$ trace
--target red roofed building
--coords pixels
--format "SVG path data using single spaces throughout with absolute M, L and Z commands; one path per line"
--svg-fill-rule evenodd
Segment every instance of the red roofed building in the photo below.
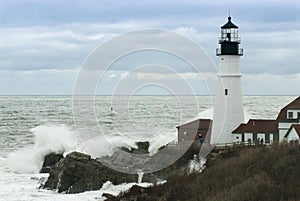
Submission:
M 287 105 L 282 109 L 281 110 L 276 120 L 277 120 L 278 124 L 279 139 L 283 139 L 292 124 L 297 124 L 299 123 L 300 115 L 300 96 Z
M 182 142 L 189 141 L 198 140 L 199 138 L 199 134 L 201 135 L 203 139 L 204 139 L 210 134 L 212 121 L 211 119 L 197 119 L 190 122 L 177 126 L 178 132 L 178 142 Z
M 299 140 L 300 127 L 299 123 L 300 115 L 300 96 L 293 101 L 287 105 L 283 108 L 281 110 L 276 119 L 277 120 L 250 119 L 246 124 L 242 124 L 232 131 L 232 134 L 238 135 L 236 136 L 237 141 L 247 142 L 248 140 L 252 141 L 256 141 L 258 139 L 262 140 L 267 143 L 271 143 L 274 141 L 280 142 L 286 139 L 286 140 L 290 141 L 294 139 Z
M 231 143 L 251 142 L 259 140 L 271 144 L 275 141 L 280 142 L 284 140 L 291 141 L 300 141 L 300 96 L 280 110 L 280 112 L 275 120 L 255 119 L 251 119 L 246 123 L 242 123 L 235 129 L 230 133 L 234 136 L 235 142 Z M 211 119 L 197 119 L 190 122 L 181 125 L 177 127 L 178 131 L 178 142 L 190 141 L 199 139 L 199 134 L 201 134 L 205 140 L 205 141 L 210 142 L 211 126 L 213 122 Z
M 283 108 L 281 110 L 277 117 L 276 121 L 290 121 L 292 119 L 299 119 L 300 115 L 300 96 L 293 101 L 287 105 Z
M 247 142 L 248 141 L 253 141 L 262 140 L 262 138 L 265 143 L 272 143 L 274 139 L 275 140 L 279 140 L 278 136 L 277 125 L 277 121 L 275 120 L 270 120 L 254 119 L 250 119 L 246 124 L 242 124 L 231 133 L 238 135 L 236 137 L 237 141 Z

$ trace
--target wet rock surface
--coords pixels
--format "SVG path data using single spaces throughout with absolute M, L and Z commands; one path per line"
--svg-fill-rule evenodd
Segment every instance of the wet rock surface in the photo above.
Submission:
M 106 181 L 110 181 L 115 185 L 124 183 L 135 182 L 139 181 L 137 173 L 139 164 L 127 168 L 135 171 L 129 171 L 125 174 L 124 168 L 121 172 L 111 168 L 109 168 L 109 164 L 114 160 L 120 163 L 119 166 L 122 167 L 122 160 L 131 160 L 130 156 L 126 156 L 126 151 L 122 150 L 121 152 L 117 152 L 111 156 L 102 157 L 100 163 L 98 159 L 92 159 L 91 156 L 78 152 L 72 152 L 53 166 L 50 170 L 50 174 L 45 184 L 41 188 L 56 190 L 59 192 L 72 193 L 78 193 L 93 190 L 99 190 Z M 156 182 L 168 179 L 169 176 L 183 172 L 189 160 L 193 158 L 193 155 L 199 153 L 199 146 L 191 146 L 191 148 L 177 161 L 170 166 L 154 173 L 144 174 L 143 177 L 142 182 L 156 183 Z M 141 158 L 141 166 L 147 164 L 151 165 L 151 163 L 160 163 L 162 164 L 167 161 L 162 161 L 161 156 L 154 156 L 151 161 L 143 160 L 147 155 L 149 146 L 149 142 L 141 142 L 137 143 L 138 149 L 128 150 L 128 153 L 141 153 L 134 156 Z M 172 148 L 163 150 L 162 153 L 163 159 L 169 154 L 173 154 L 180 151 Z
M 49 173 L 51 168 L 56 164 L 62 159 L 64 158 L 63 155 L 64 154 L 49 153 L 51 154 L 46 155 L 44 161 L 43 165 L 42 166 L 42 170 L 41 168 L 40 173 Z
M 78 193 L 91 190 L 99 190 L 106 181 L 110 181 L 114 184 L 118 184 L 130 182 L 137 182 L 137 175 L 131 174 L 122 173 L 111 169 L 103 165 L 96 160 L 91 158 L 91 156 L 81 153 L 77 152 L 73 152 L 69 154 L 62 160 L 53 167 L 52 167 L 50 171 L 50 176 L 42 188 L 51 189 L 55 189 L 59 192 L 74 193 Z M 143 181 L 153 182 L 156 179 L 145 174 Z

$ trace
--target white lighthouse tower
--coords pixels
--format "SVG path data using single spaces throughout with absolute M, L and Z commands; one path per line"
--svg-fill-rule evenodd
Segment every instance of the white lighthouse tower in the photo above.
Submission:
M 214 112 L 211 137 L 210 143 L 213 144 L 220 145 L 237 141 L 241 141 L 239 138 L 230 133 L 242 123 L 244 122 L 244 114 L 242 97 L 241 80 L 240 62 L 240 58 L 243 54 L 243 49 L 239 48 L 240 40 L 238 33 L 238 26 L 232 23 L 231 18 L 232 17 L 228 17 L 228 22 L 221 27 L 221 36 L 219 40 L 220 47 L 217 49 L 216 54 L 219 58 L 218 78 L 221 83 L 216 95 L 214 105 Z

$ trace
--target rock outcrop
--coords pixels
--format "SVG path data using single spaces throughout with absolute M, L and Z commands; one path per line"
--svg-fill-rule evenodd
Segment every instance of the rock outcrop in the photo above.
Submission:
M 148 150 L 150 145 L 151 144 L 147 141 L 143 142 L 136 142 L 136 144 L 138 148 L 133 148 L 129 149 L 125 147 L 121 147 L 121 151 L 122 150 L 129 153 L 138 154 L 149 154 L 149 151 Z
M 137 182 L 139 176 L 132 174 L 128 174 L 119 172 L 111 169 L 103 165 L 96 160 L 91 158 L 91 156 L 82 153 L 76 152 L 72 152 L 66 156 L 63 160 L 59 161 L 56 165 L 52 167 L 50 171 L 50 175 L 48 179 L 42 188 L 51 189 L 55 189 L 59 192 L 74 193 L 78 193 L 91 190 L 99 190 L 106 181 L 110 181 L 114 184 L 118 184 L 130 182 Z M 145 175 L 142 181 L 154 182 L 155 178 L 150 175 Z
M 62 159 L 63 159 L 63 154 L 49 153 L 51 154 L 46 155 L 44 159 L 43 165 L 42 166 L 42 170 L 41 168 L 40 173 L 49 173 L 51 168 L 56 164 Z
M 137 144 L 138 148 L 129 150 L 125 148 L 121 148 L 122 151 L 116 152 L 111 156 L 106 156 L 101 158 L 101 164 L 98 159 L 96 160 L 91 158 L 91 156 L 77 152 L 73 152 L 69 154 L 50 169 L 50 174 L 48 179 L 42 188 L 57 190 L 58 192 L 77 193 L 93 190 L 99 190 L 106 181 L 111 181 L 114 185 L 123 183 L 136 182 L 138 181 L 138 176 L 137 174 L 140 166 L 147 167 L 151 167 L 154 163 L 164 165 L 162 164 L 169 162 L 163 160 L 175 153 L 178 154 L 181 150 L 177 148 L 163 148 L 160 155 L 154 155 L 149 161 L 148 159 L 144 160 L 148 153 L 149 142 L 138 142 Z M 154 173 L 144 174 L 142 181 L 147 182 L 155 183 L 159 181 L 167 179 L 172 175 L 176 174 L 181 174 L 185 171 L 188 161 L 193 158 L 193 155 L 199 153 L 200 146 L 196 143 L 196 145 L 191 146 L 189 150 L 177 161 L 170 166 Z M 128 173 L 122 173 L 125 171 L 119 171 L 109 168 L 109 165 L 114 161 L 115 166 L 122 167 L 123 163 L 129 164 L 128 161 L 133 160 L 129 157 L 133 157 L 128 153 L 134 153 L 135 158 L 140 158 L 140 164 L 138 163 L 132 166 L 128 166 Z M 126 153 L 129 154 L 127 157 Z

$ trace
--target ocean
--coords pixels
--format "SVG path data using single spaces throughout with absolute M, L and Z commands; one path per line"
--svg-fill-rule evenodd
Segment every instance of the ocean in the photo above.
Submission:
M 71 195 L 67 194 L 59 194 L 54 191 L 39 189 L 40 184 L 47 178 L 48 174 L 39 174 L 44 156 L 49 153 L 63 151 L 67 153 L 75 150 L 84 152 L 88 152 L 83 146 L 82 141 L 94 138 L 88 134 L 81 135 L 76 131 L 78 125 L 74 124 L 74 107 L 71 96 L 0 96 L 0 178 L 0 200 L 6 201 L 39 200 L 104 200 L 102 192 L 117 194 L 121 191 L 128 189 L 136 183 L 123 184 L 116 186 L 109 182 L 105 183 L 100 190 Z M 95 99 L 95 110 L 93 116 L 99 125 L 100 131 L 110 138 L 120 146 L 133 146 L 135 141 L 145 139 L 151 142 L 150 148 L 154 152 L 161 146 L 169 142 L 176 141 L 176 126 L 196 117 L 207 118 L 212 118 L 212 99 L 207 96 L 192 97 L 188 96 L 177 97 L 169 96 L 136 96 L 130 97 L 122 96 L 118 97 L 98 96 Z M 297 97 L 293 96 L 244 96 L 245 118 L 274 119 L 283 107 Z M 102 149 L 103 156 L 114 151 L 107 146 Z M 151 184 L 141 183 L 146 186 Z

